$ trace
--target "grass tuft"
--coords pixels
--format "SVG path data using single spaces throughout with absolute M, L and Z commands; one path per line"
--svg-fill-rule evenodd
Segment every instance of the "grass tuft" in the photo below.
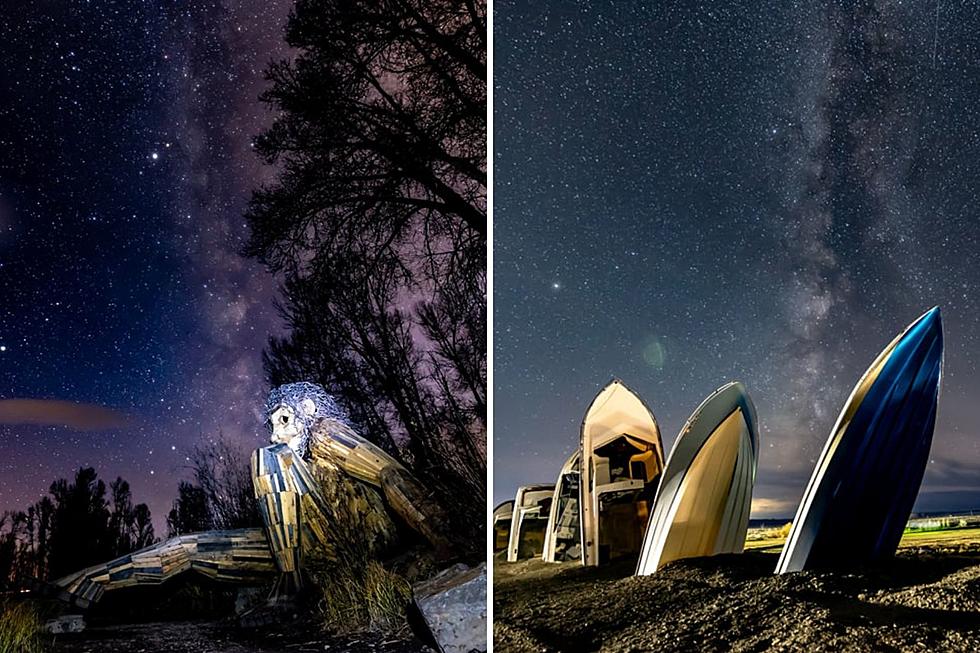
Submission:
M 364 581 L 366 605 L 370 629 L 388 633 L 401 631 L 405 626 L 406 607 L 412 599 L 411 586 L 403 577 L 385 569 L 379 562 L 371 561 L 368 565 Z
M 411 587 L 404 578 L 386 569 L 376 561 L 369 561 L 363 566 L 338 566 L 320 561 L 309 560 L 307 566 L 322 597 L 318 604 L 324 627 L 331 632 L 342 634 L 370 631 L 392 634 L 403 632 L 406 627 L 406 608 L 411 599 Z
M 42 632 L 42 622 L 39 612 L 33 604 L 23 601 L 5 600 L 0 603 L 0 651 L 14 653 L 43 653 L 47 648 L 47 638 Z

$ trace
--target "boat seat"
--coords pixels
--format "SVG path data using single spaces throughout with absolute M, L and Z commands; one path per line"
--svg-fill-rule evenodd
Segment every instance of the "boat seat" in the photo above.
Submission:
M 632 479 L 641 479 L 645 481 L 650 481 L 660 471 L 657 467 L 655 452 L 651 449 L 642 453 L 636 454 L 630 458 L 630 474 Z

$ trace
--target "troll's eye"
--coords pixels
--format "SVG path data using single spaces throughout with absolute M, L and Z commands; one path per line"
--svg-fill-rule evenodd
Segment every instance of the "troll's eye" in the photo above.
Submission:
M 280 418 L 282 424 L 287 424 L 289 420 L 289 419 L 288 415 L 282 415 Z

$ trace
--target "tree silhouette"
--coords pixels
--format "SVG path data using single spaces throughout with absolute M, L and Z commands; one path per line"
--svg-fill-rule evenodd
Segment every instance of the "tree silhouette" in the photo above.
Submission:
M 150 511 L 148 507 L 145 503 L 135 505 L 133 517 L 133 531 L 132 550 L 138 550 L 144 548 L 153 544 L 156 540 Z
M 15 513 L 6 512 L 0 516 L 0 588 L 6 587 L 17 578 L 15 563 L 17 558 L 18 542 L 17 520 Z
M 113 548 L 108 525 L 109 513 L 104 482 L 98 479 L 94 468 L 79 468 L 72 483 L 62 479 L 54 482 L 49 489 L 55 504 L 50 538 L 49 571 L 51 577 L 56 578 L 85 567 L 110 558 L 113 552 Z
M 109 517 L 108 534 L 113 558 L 144 547 L 155 541 L 149 507 L 145 504 L 138 504 L 134 507 L 132 503 L 129 483 L 118 477 L 110 486 L 112 501 L 112 510 Z
M 167 519 L 169 536 L 215 529 L 232 529 L 261 526 L 262 522 L 255 499 L 249 464 L 241 449 L 220 434 L 219 437 L 196 447 L 192 458 L 193 482 L 182 481 L 178 487 L 178 495 Z
M 321 259 L 356 242 L 368 254 L 380 255 L 423 232 L 435 238 L 452 233 L 459 222 L 484 241 L 486 233 L 486 20 L 484 3 L 411 0 L 298 0 L 286 28 L 286 41 L 300 52 L 294 61 L 274 63 L 266 72 L 272 85 L 262 98 L 281 113 L 272 127 L 256 141 L 256 149 L 268 162 L 281 164 L 278 185 L 255 193 L 249 215 L 252 233 L 246 250 L 277 270 L 299 267 L 305 254 Z
M 29 572 L 33 577 L 44 578 L 47 574 L 49 553 L 50 549 L 49 542 L 54 508 L 54 504 L 49 496 L 45 494 L 33 507 L 37 516 L 37 536 L 31 568 Z
M 208 509 L 206 496 L 204 490 L 195 484 L 185 481 L 180 481 L 178 488 L 178 495 L 167 518 L 168 532 L 168 537 L 172 537 L 177 535 L 210 530 L 212 526 L 210 511 Z
M 112 552 L 132 550 L 132 529 L 134 517 L 129 484 L 121 478 L 118 478 L 110 484 L 112 508 L 109 519 L 108 535 Z

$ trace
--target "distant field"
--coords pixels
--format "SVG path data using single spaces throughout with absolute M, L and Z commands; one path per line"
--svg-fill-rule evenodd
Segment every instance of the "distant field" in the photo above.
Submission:
M 745 543 L 745 550 L 769 551 L 781 549 L 785 542 L 785 536 L 781 535 L 764 535 L 760 534 L 755 537 L 759 539 L 748 539 Z M 750 536 L 752 534 L 750 528 Z
M 934 531 L 926 531 L 906 532 L 900 543 L 900 547 L 932 546 L 937 545 L 951 545 L 980 544 L 980 527 L 972 527 Z
M 956 528 L 944 530 L 933 530 L 906 532 L 900 543 L 900 548 L 926 546 L 956 546 L 974 543 L 980 545 L 980 527 Z M 745 545 L 745 550 L 770 551 L 779 551 L 785 542 L 785 536 L 776 529 L 750 529 L 749 537 Z

